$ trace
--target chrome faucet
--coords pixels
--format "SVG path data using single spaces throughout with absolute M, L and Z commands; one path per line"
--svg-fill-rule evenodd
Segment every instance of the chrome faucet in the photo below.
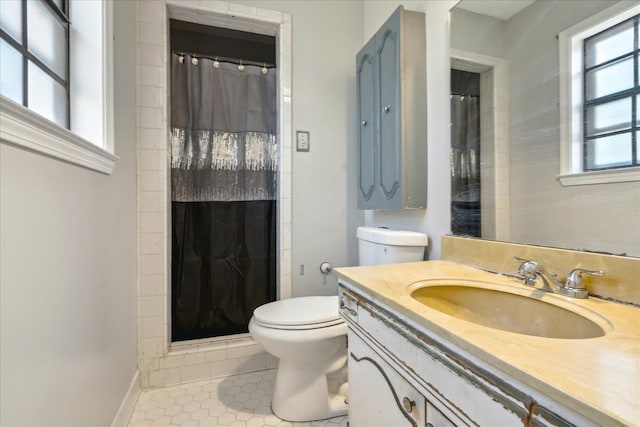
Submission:
M 537 262 L 533 260 L 528 260 L 517 257 L 513 259 L 522 263 L 521 264 L 518 270 L 518 274 L 523 278 L 525 285 L 531 286 L 535 286 L 538 280 L 541 279 L 543 284 L 543 290 L 555 292 L 557 288 L 563 286 L 557 279 L 557 274 L 548 272 Z
M 564 284 L 557 279 L 557 274 L 548 272 L 537 261 L 524 259 L 514 256 L 514 260 L 521 262 L 518 273 L 522 278 L 526 286 L 535 286 L 539 278 L 543 284 L 542 290 L 558 293 L 567 296 L 577 298 L 588 298 L 588 292 L 582 280 L 582 274 L 587 274 L 597 276 L 605 275 L 603 270 L 587 270 L 579 268 L 573 269 L 569 274 Z
M 560 293 L 569 296 L 579 298 L 588 298 L 588 292 L 582 280 L 582 274 L 586 274 L 596 276 L 604 276 L 604 270 L 589 270 L 578 268 L 572 270 L 567 278 L 566 282 Z

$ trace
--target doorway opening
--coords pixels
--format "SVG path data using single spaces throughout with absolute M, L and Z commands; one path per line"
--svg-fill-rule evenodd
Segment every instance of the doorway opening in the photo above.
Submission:
M 451 69 L 451 94 L 450 98 L 451 118 L 451 229 L 453 234 L 466 236 L 481 237 L 482 212 L 481 207 L 481 166 L 480 79 L 481 74 Z
M 509 71 L 508 62 L 504 59 L 452 49 L 451 65 L 452 71 L 461 71 L 479 75 L 480 96 L 478 101 L 480 114 L 479 130 L 480 134 L 480 155 L 479 160 L 481 189 L 480 194 L 480 237 L 485 239 L 502 240 L 509 240 L 510 232 L 509 185 L 509 96 L 508 77 Z M 454 118 L 452 113 L 452 127 Z
M 218 337 L 247 333 L 249 321 L 255 307 L 276 300 L 278 279 L 277 182 L 280 157 L 277 140 L 278 117 L 277 106 L 276 37 L 204 25 L 172 19 L 170 23 L 171 185 L 171 342 Z

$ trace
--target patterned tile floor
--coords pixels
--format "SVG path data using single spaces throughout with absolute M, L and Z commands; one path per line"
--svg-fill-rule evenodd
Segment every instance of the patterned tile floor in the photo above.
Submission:
M 290 422 L 281 420 L 272 413 L 270 406 L 275 370 L 264 371 L 144 391 L 140 395 L 130 422 L 129 427 L 156 426 L 202 426 L 257 427 L 261 426 L 298 427 L 347 427 L 347 416 L 311 422 Z

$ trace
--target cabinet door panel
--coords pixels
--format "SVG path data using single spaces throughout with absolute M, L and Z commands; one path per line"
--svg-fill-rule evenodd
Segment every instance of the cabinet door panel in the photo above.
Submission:
M 426 204 L 426 54 L 424 13 L 406 11 L 400 5 L 356 56 L 358 139 L 358 159 L 360 167 L 358 177 L 358 209 L 424 208 Z
M 375 40 L 372 39 L 359 53 L 356 58 L 357 100 L 359 166 L 358 187 L 359 185 L 358 199 L 359 207 L 366 207 L 372 196 L 375 188 L 375 119 L 374 115 L 375 107 L 375 69 L 374 65 L 375 55 Z
M 428 401 L 427 404 L 426 415 L 427 427 L 456 427 L 456 425 L 450 420 L 441 412 L 433 405 Z
M 393 16 L 385 25 L 376 36 L 377 42 L 377 54 L 379 78 L 379 109 L 378 113 L 380 126 L 380 159 L 379 165 L 380 187 L 385 199 L 389 200 L 395 198 L 401 183 L 401 152 L 400 127 L 401 123 L 400 98 L 400 36 L 399 32 L 400 16 Z
M 370 348 L 356 335 L 349 332 L 349 423 L 351 427 L 416 427 L 425 425 L 425 398 Z

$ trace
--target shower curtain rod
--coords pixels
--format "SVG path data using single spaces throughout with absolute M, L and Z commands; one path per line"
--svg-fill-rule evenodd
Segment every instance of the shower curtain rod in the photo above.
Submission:
M 249 65 L 270 68 L 276 68 L 276 64 L 265 62 L 261 62 L 249 60 L 239 59 L 227 57 L 187 52 L 175 51 L 171 52 L 181 56 L 188 55 L 192 57 L 199 58 L 203 58 L 207 59 L 216 60 L 220 62 L 224 62 L 231 63 L 239 65 Z
M 481 95 L 471 94 L 465 94 L 461 93 L 451 92 L 450 95 L 460 96 L 465 97 L 474 97 L 479 98 L 480 96 Z

